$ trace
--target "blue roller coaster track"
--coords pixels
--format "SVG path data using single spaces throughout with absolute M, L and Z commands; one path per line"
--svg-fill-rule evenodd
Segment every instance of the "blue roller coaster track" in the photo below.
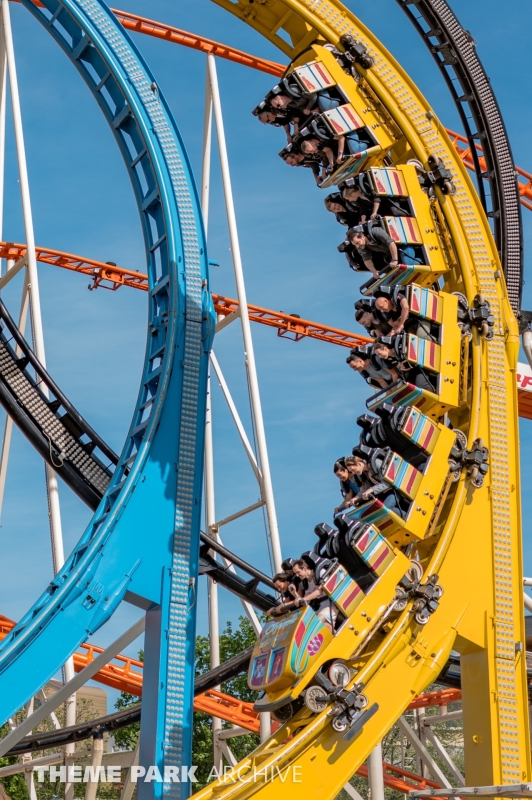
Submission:
M 44 0 L 43 4 L 21 1 L 51 34 L 81 74 L 108 121 L 126 164 L 139 210 L 146 249 L 149 280 L 149 302 L 147 344 L 140 390 L 129 433 L 115 471 L 90 523 L 67 562 L 35 604 L 0 645 L 0 723 L 11 716 L 56 673 L 81 642 L 101 627 L 124 599 L 146 611 L 144 706 L 140 759 L 142 764 L 182 766 L 190 764 L 191 728 L 194 676 L 195 586 L 197 579 L 207 365 L 214 329 L 214 314 L 208 287 L 208 259 L 199 202 L 186 152 L 173 117 L 148 67 L 109 9 L 98 0 Z M 184 783 L 139 785 L 140 797 L 157 796 L 184 797 L 189 790 Z

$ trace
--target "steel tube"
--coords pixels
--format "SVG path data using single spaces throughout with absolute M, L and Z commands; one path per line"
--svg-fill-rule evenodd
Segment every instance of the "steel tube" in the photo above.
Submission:
M 211 350 L 210 359 L 223 394 L 236 427 L 246 454 L 260 486 L 262 481 L 262 474 L 259 468 L 252 448 L 232 397 L 214 352 Z
M 380 742 L 370 754 L 368 758 L 368 776 L 371 800 L 384 800 L 384 786 L 383 771 L 382 746 Z
M 258 450 L 262 475 L 261 488 L 263 492 L 266 505 L 273 559 L 276 571 L 280 571 L 282 559 L 278 527 L 261 403 L 254 351 L 247 305 L 247 299 L 234 205 L 227 149 L 215 59 L 210 53 L 207 57 L 209 76 L 217 134 L 226 207 L 237 293 L 241 309 L 241 320 L 245 352 L 249 377 L 250 393 L 256 431 Z
M 31 715 L 0 741 L 0 758 L 6 753 L 62 703 L 64 702 L 99 671 L 103 667 L 144 632 L 145 624 L 144 614 L 137 622 L 91 661 L 82 671 L 76 674 L 72 680 L 61 688 Z

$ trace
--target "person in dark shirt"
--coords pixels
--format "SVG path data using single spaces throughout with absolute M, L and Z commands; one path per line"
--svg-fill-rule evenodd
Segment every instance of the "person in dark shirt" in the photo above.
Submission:
M 369 271 L 358 251 L 356 247 L 346 238 L 337 248 L 338 251 L 344 254 L 350 268 L 351 269 L 356 272 L 367 272 Z
M 294 584 L 294 574 L 291 572 L 282 572 L 274 575 L 273 582 L 279 596 L 279 601 L 276 606 L 269 609 L 267 613 L 271 616 L 279 616 L 302 606 L 303 604 L 301 599 Z
M 335 215 L 337 222 L 344 226 L 351 227 L 357 224 L 360 220 L 360 216 L 357 210 L 353 209 L 349 203 L 344 200 L 340 192 L 335 192 L 324 198 L 324 204 L 327 210 Z
M 359 374 L 372 386 L 382 389 L 386 388 L 396 381 L 398 377 L 396 371 L 389 369 L 375 359 L 367 347 L 367 352 L 365 348 L 356 348 L 352 350 L 346 361 L 349 367 Z
M 338 152 L 337 142 L 333 138 L 325 139 L 319 139 L 316 137 L 309 137 L 302 140 L 299 144 L 300 149 L 303 154 L 307 156 L 321 156 L 322 174 L 322 180 L 333 172 Z
M 379 272 L 384 271 L 387 267 L 392 268 L 396 267 L 398 263 L 398 249 L 396 244 L 383 228 L 373 224 L 367 233 L 362 226 L 356 226 L 348 230 L 347 235 L 348 240 L 357 250 L 363 260 L 365 267 L 373 274 L 375 278 L 379 278 Z M 377 260 L 378 267 L 375 265 L 374 260 Z
M 421 367 L 399 358 L 394 345 L 394 337 L 389 337 L 381 336 L 374 343 L 373 348 L 375 355 L 382 366 L 388 370 L 397 374 L 398 378 L 402 380 L 426 391 L 436 392 L 436 378 L 431 375 Z
M 383 197 L 378 196 L 371 188 L 369 184 L 368 179 L 364 180 L 366 175 L 362 174 L 352 179 L 348 179 L 342 193 L 343 197 L 352 204 L 358 204 L 364 210 L 365 218 L 361 221 L 374 220 L 380 216 L 411 216 L 410 210 L 401 206 L 401 201 L 395 198 Z
M 304 117 L 308 117 L 315 112 L 317 103 L 315 96 L 304 94 L 293 78 L 291 83 L 283 86 L 279 84 L 267 95 L 266 100 L 275 110 L 283 111 L 289 108 L 299 110 Z
M 342 458 L 336 461 L 333 468 L 334 473 L 340 481 L 340 487 L 343 500 L 341 504 L 334 511 L 335 514 L 347 507 L 351 505 L 360 488 L 354 477 L 350 473 L 347 461 L 351 462 L 353 457 Z
M 382 286 L 375 289 L 374 296 L 375 316 L 379 322 L 388 323 L 390 327 L 390 333 L 397 334 L 405 331 L 427 340 L 437 342 L 439 337 L 439 326 L 427 319 L 419 316 L 410 314 L 410 308 L 407 297 L 400 287 L 388 287 Z M 382 331 L 382 335 L 387 335 L 387 331 Z
M 315 156 L 306 156 L 299 151 L 292 143 L 283 149 L 279 154 L 286 164 L 293 167 L 305 167 L 311 169 L 316 183 L 319 185 L 323 180 L 320 169 L 322 161 L 321 155 Z
M 399 334 L 405 329 L 405 325 L 410 315 L 410 307 L 407 297 L 402 292 L 384 287 L 386 288 L 378 288 L 374 293 L 374 304 L 378 319 L 388 323 L 393 334 Z
M 338 615 L 338 611 L 330 600 L 325 594 L 322 587 L 317 583 L 314 571 L 302 558 L 294 563 L 294 572 L 302 581 L 301 586 L 304 592 L 303 598 L 306 604 L 310 605 L 322 622 L 332 631 Z
M 302 128 L 300 133 L 304 140 L 300 143 L 301 151 L 307 154 L 321 152 L 327 157 L 326 174 L 330 175 L 343 161 L 373 144 L 364 140 L 365 135 L 365 129 L 360 129 L 341 136 L 332 136 L 319 119 L 313 121 L 312 125 Z
M 384 481 L 380 477 L 374 470 L 371 465 L 371 458 L 372 448 L 368 448 L 364 446 L 358 446 L 353 449 L 353 455 L 356 460 L 356 465 L 357 473 L 362 484 L 360 491 L 355 500 L 355 505 L 363 504 L 377 498 L 389 509 L 404 518 L 409 504 L 402 498 L 399 492 Z
M 374 204 L 371 198 L 365 195 L 359 186 L 346 186 L 342 192 L 342 196 L 352 207 L 356 208 L 360 216 L 360 223 L 365 223 L 369 218 L 374 219 Z
M 374 300 L 361 299 L 354 303 L 355 313 L 355 320 L 364 327 L 369 336 L 375 338 L 380 335 L 387 335 L 391 330 L 390 324 L 385 320 L 380 318 L 374 307 Z
M 292 136 L 290 124 L 292 120 L 290 114 L 276 112 L 267 106 L 256 114 L 257 118 L 262 124 L 266 124 L 278 127 L 283 127 L 285 131 L 288 143 L 292 142 Z

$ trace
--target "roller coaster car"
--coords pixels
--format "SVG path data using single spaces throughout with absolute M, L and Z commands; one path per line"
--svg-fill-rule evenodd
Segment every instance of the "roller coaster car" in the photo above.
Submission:
M 364 83 L 354 83 L 345 73 L 329 49 L 315 45 L 292 64 L 288 72 L 300 85 L 301 90 L 311 95 L 323 90 L 334 88 L 338 96 L 345 98 L 345 103 L 319 115 L 319 124 L 333 136 L 342 136 L 358 130 L 367 145 L 360 145 L 360 152 L 351 155 L 321 184 L 321 188 L 339 185 L 361 174 L 367 179 L 369 188 L 376 197 L 406 197 L 414 215 L 409 218 L 384 218 L 384 224 L 392 238 L 399 244 L 413 244 L 419 247 L 421 254 L 420 263 L 415 265 L 401 264 L 376 281 L 372 278 L 362 289 L 363 293 L 370 295 L 378 285 L 404 285 L 414 282 L 422 286 L 430 286 L 449 269 L 449 254 L 445 252 L 437 232 L 436 209 L 432 207 L 428 192 L 423 190 L 417 165 L 406 163 L 390 169 L 388 155 L 396 141 L 397 131 L 387 122 L 379 103 Z
M 374 144 L 368 147 L 362 147 L 360 152 L 345 160 L 322 185 L 323 188 L 339 184 L 351 175 L 357 174 L 361 169 L 381 164 L 400 136 L 366 83 L 353 81 L 351 75 L 347 75 L 329 48 L 314 44 L 310 49 L 296 59 L 289 68 L 288 74 L 294 74 L 309 94 L 334 86 L 346 100 L 344 105 L 321 116 L 333 135 L 340 135 L 364 128 L 364 139 Z
M 407 198 L 412 211 L 412 217 L 384 217 L 383 223 L 386 230 L 398 245 L 415 245 L 421 258 L 419 264 L 411 265 L 401 264 L 377 278 L 372 278 L 361 286 L 361 293 L 369 297 L 378 286 L 404 286 L 413 283 L 423 287 L 433 286 L 437 279 L 448 271 L 449 266 L 446 254 L 441 245 L 437 230 L 435 218 L 436 210 L 421 186 L 415 164 L 407 164 L 389 168 L 372 168 L 358 176 L 358 180 L 363 177 L 373 195 L 382 198 Z
M 395 429 L 410 445 L 415 445 L 426 458 L 422 471 L 389 447 L 374 449 L 370 463 L 374 473 L 398 493 L 401 506 L 407 510 L 403 517 L 377 497 L 361 505 L 346 509 L 342 514 L 347 518 L 372 524 L 395 546 L 402 546 L 424 538 L 431 533 L 436 510 L 442 501 L 455 474 L 450 469 L 449 459 L 460 434 L 441 424 L 437 424 L 414 407 L 406 408 L 403 415 L 390 405 L 384 404 L 378 408 L 382 414 L 387 407 L 395 418 Z
M 414 406 L 433 419 L 437 420 L 450 409 L 458 407 L 461 402 L 461 349 L 462 331 L 458 324 L 458 297 L 449 293 L 435 292 L 412 284 L 405 288 L 410 308 L 410 318 L 419 317 L 439 327 L 438 343 L 432 342 L 413 334 L 403 334 L 398 345 L 405 361 L 426 370 L 433 376 L 434 384 L 433 392 L 415 386 L 402 380 L 398 381 L 369 398 L 366 404 L 371 412 L 384 403 L 406 406 Z
M 384 539 L 375 527 L 361 525 L 350 543 L 354 557 L 363 564 L 367 578 L 365 588 L 348 574 L 347 570 L 335 560 L 327 563 L 328 567 L 320 582 L 331 603 L 337 608 L 343 620 L 334 633 L 320 619 L 310 606 L 267 622 L 263 628 L 252 655 L 248 677 L 249 688 L 262 691 L 254 706 L 257 711 L 271 711 L 275 719 L 284 723 L 308 699 L 308 706 L 313 712 L 320 709 L 310 701 L 321 674 L 330 676 L 332 664 L 346 679 L 350 677 L 349 661 L 357 654 L 361 644 L 366 645 L 369 635 L 377 630 L 385 617 L 393 610 L 399 594 L 397 587 L 412 566 L 408 558 Z M 337 668 L 341 659 L 342 669 Z
M 357 423 L 362 429 L 360 444 L 370 448 L 384 448 L 388 447 L 398 453 L 407 461 L 419 469 L 423 469 L 435 445 L 437 428 L 433 422 L 429 420 L 416 409 L 412 407 L 397 406 L 387 403 L 383 403 L 375 409 L 376 417 L 366 414 L 362 415 L 357 419 Z

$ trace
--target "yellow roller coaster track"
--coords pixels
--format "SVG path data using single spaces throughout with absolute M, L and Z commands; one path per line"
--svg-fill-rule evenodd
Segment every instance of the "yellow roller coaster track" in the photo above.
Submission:
M 382 617 L 392 598 L 381 594 L 377 582 L 373 599 L 381 616 L 379 626 L 363 625 L 358 614 L 361 636 L 352 623 L 342 635 L 346 658 L 357 673 L 349 686 L 364 693 L 372 713 L 364 717 L 360 731 L 337 732 L 332 726 L 334 707 L 314 714 L 304 705 L 223 781 L 214 781 L 194 798 L 247 798 L 260 793 L 262 799 L 290 796 L 291 800 L 333 799 L 417 694 L 435 680 L 452 649 L 460 652 L 467 785 L 513 784 L 531 779 L 522 593 L 521 530 L 517 403 L 515 374 L 519 344 L 518 325 L 508 302 L 501 266 L 487 219 L 471 181 L 442 124 L 410 78 L 373 35 L 342 3 L 326 0 L 212 0 L 266 37 L 291 59 L 293 68 L 318 60 L 329 70 L 358 114 L 367 111 L 365 121 L 381 144 L 381 155 L 373 155 L 372 165 L 402 168 L 414 158 L 426 167 L 430 155 L 441 159 L 452 174 L 456 192 L 447 196 L 436 186 L 436 202 L 432 203 L 434 247 L 446 264 L 441 272 L 439 299 L 445 308 L 457 308 L 453 292 L 464 294 L 470 307 L 478 293 L 489 302 L 494 319 L 494 336 L 488 341 L 475 326 L 467 338 L 446 318 L 440 368 L 440 381 L 458 345 L 459 358 L 457 381 L 455 401 L 432 398 L 432 419 L 437 421 L 439 431 L 462 430 L 469 448 L 479 441 L 489 449 L 489 470 L 483 485 L 477 489 L 464 469 L 455 483 L 448 483 L 448 457 L 432 460 L 426 470 L 442 490 L 433 500 L 416 498 L 412 512 L 430 513 L 407 552 L 423 565 L 424 581 L 434 575 L 444 591 L 437 609 L 424 626 L 415 619 L 411 600 L 402 612 Z M 359 82 L 340 71 L 325 44 L 338 45 L 340 36 L 348 33 L 364 43 L 375 63 L 369 70 L 359 69 Z

